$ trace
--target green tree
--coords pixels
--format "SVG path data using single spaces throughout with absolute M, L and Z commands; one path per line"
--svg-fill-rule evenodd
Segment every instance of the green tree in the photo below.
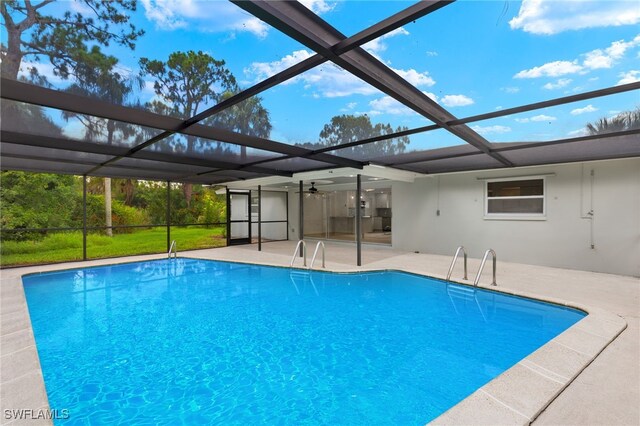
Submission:
M 204 121 L 205 124 L 239 133 L 245 135 L 269 139 L 272 127 L 268 110 L 262 104 L 262 98 L 255 96 L 228 108 Z M 225 92 L 220 99 L 222 101 L 234 96 L 234 92 Z M 243 161 L 246 157 L 246 147 L 241 146 L 241 158 Z
M 2 99 L 2 129 L 17 132 L 23 132 L 27 129 L 31 129 L 33 132 L 51 137 L 63 137 L 62 129 L 49 118 L 41 107 L 31 104 L 21 103 Z
M 198 223 L 208 224 L 217 223 L 221 223 L 226 220 L 226 200 L 220 195 L 216 194 L 214 190 L 203 188 L 203 194 L 201 198 L 202 208 L 199 216 L 198 217 Z M 211 225 L 207 225 L 208 228 Z
M 636 107 L 635 110 L 623 112 L 613 117 L 608 118 L 606 117 L 601 118 L 593 123 L 588 123 L 586 126 L 586 130 L 589 135 L 595 135 L 636 129 L 640 128 L 640 107 Z
M 73 215 L 77 205 L 82 201 L 80 180 L 76 177 L 68 175 L 60 175 L 41 173 L 32 173 L 17 171 L 3 171 L 0 175 L 0 225 L 3 230 L 10 229 L 48 228 L 82 226 Z M 30 232 L 23 233 L 3 232 L 2 239 L 34 239 L 38 236 Z
M 133 0 L 79 0 L 91 12 L 87 14 L 66 12 L 61 16 L 44 13 L 45 8 L 55 0 L 43 0 L 37 3 L 29 0 L 2 0 L 0 4 L 0 11 L 7 34 L 7 44 L 1 46 L 2 62 L 0 68 L 3 77 L 17 79 L 23 59 L 29 58 L 35 61 L 41 58 L 48 58 L 52 65 L 55 74 L 66 80 L 76 67 L 78 58 L 74 53 L 91 44 L 106 46 L 112 42 L 133 49 L 136 41 L 145 32 L 136 28 L 130 21 L 130 14 L 136 10 L 137 2 Z M 34 67 L 29 70 L 32 79 L 42 82 L 47 81 L 40 77 Z
M 146 209 L 151 224 L 166 224 L 166 212 L 167 192 L 166 183 L 153 181 L 136 181 L 137 187 L 131 203 L 134 207 Z
M 312 149 L 317 149 L 391 134 L 395 132 L 403 131 L 409 129 L 406 127 L 399 127 L 394 130 L 390 124 L 385 124 L 379 123 L 373 124 L 368 116 L 364 115 L 341 115 L 339 116 L 334 116 L 329 123 L 324 126 L 319 136 L 319 143 L 304 145 Z M 349 157 L 361 158 L 397 154 L 404 152 L 410 141 L 409 136 L 405 136 L 397 138 L 392 138 L 372 143 L 341 149 L 341 155 Z
M 136 86 L 141 89 L 143 83 L 140 78 L 128 78 L 115 70 L 118 61 L 116 57 L 104 55 L 98 46 L 94 46 L 90 50 L 80 49 L 73 54 L 83 59 L 76 61 L 76 82 L 65 90 L 81 96 L 98 98 L 119 105 L 125 104 L 128 97 L 133 93 Z M 135 127 L 127 123 L 114 120 L 63 111 L 62 115 L 65 120 L 76 119 L 83 125 L 86 139 L 106 139 L 107 145 L 113 145 L 115 136 L 120 140 L 128 140 L 137 135 Z M 106 235 L 112 237 L 112 211 L 111 178 L 105 177 L 104 182 L 104 199 Z
M 130 178 L 125 179 L 115 179 L 115 185 L 118 189 L 118 193 L 122 195 L 122 200 L 126 206 L 134 206 L 135 194 L 136 190 L 138 187 L 138 181 Z
M 65 80 L 74 75 L 78 86 L 69 90 L 79 89 L 82 84 L 87 72 L 94 63 L 100 46 L 108 46 L 111 42 L 134 50 L 136 40 L 145 33 L 130 23 L 130 16 L 137 8 L 137 0 L 77 0 L 85 7 L 86 13 L 67 11 L 61 15 L 53 13 L 53 7 L 46 7 L 56 0 L 44 0 L 37 2 L 29 0 L 1 0 L 0 5 L 0 13 L 7 36 L 6 45 L 0 42 L 0 54 L 2 58 L 0 69 L 2 77 L 18 80 L 18 75 L 25 59 L 35 63 L 45 58 L 53 65 L 53 73 Z M 24 107 L 14 103 L 2 102 L 2 114 L 4 123 L 10 122 L 15 124 L 19 130 L 33 129 L 51 136 L 61 136 L 62 132 L 45 114 L 41 107 L 33 106 Z M 32 82 L 41 85 L 48 85 L 47 79 L 38 73 L 37 68 L 31 66 L 26 70 Z
M 149 224 L 149 218 L 145 210 L 124 205 L 120 200 L 113 200 L 112 206 L 113 216 L 113 226 L 132 225 L 142 225 Z M 104 226 L 105 199 L 101 194 L 87 194 L 87 223 L 88 227 L 99 227 Z M 131 233 L 135 232 L 135 228 L 119 228 L 113 233 Z M 81 209 L 75 211 L 75 216 L 81 216 L 83 213 Z
M 187 119 L 197 114 L 203 108 L 220 101 L 223 94 L 228 91 L 233 92 L 237 90 L 236 80 L 232 74 L 225 66 L 225 61 L 216 59 L 207 53 L 190 51 L 186 52 L 172 52 L 166 62 L 144 58 L 140 59 L 141 74 L 151 76 L 154 80 L 154 91 L 162 99 L 148 106 L 154 111 L 167 113 L 182 118 Z M 199 139 L 191 136 L 186 136 L 186 151 L 189 155 L 194 152 Z M 183 184 L 183 191 L 187 206 L 191 203 L 193 184 Z M 175 150 L 181 149 L 176 145 Z

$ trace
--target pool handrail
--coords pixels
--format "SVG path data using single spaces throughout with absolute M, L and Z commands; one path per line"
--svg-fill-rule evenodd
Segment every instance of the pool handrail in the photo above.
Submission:
M 468 280 L 467 267 L 467 254 L 465 249 L 464 246 L 459 246 L 456 251 L 452 261 L 446 277 L 446 281 L 450 281 L 450 278 L 454 268 L 456 262 L 459 255 L 460 251 L 462 251 L 464 256 L 464 280 Z
M 315 260 L 319 249 L 321 245 L 322 247 L 322 268 L 326 268 L 325 265 L 325 245 L 323 241 L 318 241 L 318 242 L 315 249 L 308 269 L 312 269 Z
M 497 286 L 496 279 L 496 267 L 497 259 L 496 252 L 492 249 L 488 249 L 485 253 L 480 266 L 478 272 L 474 281 L 474 287 L 478 285 L 482 272 L 489 254 L 492 254 L 493 262 L 493 280 L 491 284 L 493 286 Z
M 171 257 L 172 252 L 174 256 L 174 259 L 177 258 L 177 245 L 176 240 L 173 240 L 171 243 L 168 253 L 168 258 L 172 258 Z
M 306 258 L 307 260 L 306 251 L 306 242 L 303 240 L 299 240 L 297 244 L 290 263 L 290 267 L 293 267 L 296 258 L 298 254 L 298 250 L 300 247 L 301 244 L 302 246 L 303 258 L 303 266 L 307 266 Z

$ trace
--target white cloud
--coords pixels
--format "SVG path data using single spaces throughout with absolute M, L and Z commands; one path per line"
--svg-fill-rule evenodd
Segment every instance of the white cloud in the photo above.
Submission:
M 482 135 L 497 134 L 502 134 L 510 132 L 511 128 L 507 126 L 497 125 L 487 126 L 483 126 L 475 125 L 470 128 L 478 133 Z
M 464 95 L 446 95 L 441 98 L 441 103 L 448 107 L 468 106 L 474 104 L 474 100 Z
M 385 114 L 398 115 L 412 115 L 416 114 L 415 112 L 390 96 L 383 96 L 383 97 L 370 101 L 369 105 L 371 109 L 367 114 L 373 116 Z M 424 94 L 437 103 L 438 99 L 437 96 L 430 92 L 423 91 Z
M 619 76 L 621 78 L 616 85 L 621 85 L 635 82 L 640 81 L 640 70 L 631 70 L 631 71 L 620 73 Z
M 422 91 L 423 95 L 424 94 L 432 100 L 437 103 L 439 102 L 438 99 L 437 95 L 434 95 L 436 94 L 430 92 Z
M 557 77 L 577 73 L 584 74 L 595 69 L 612 68 L 625 55 L 628 50 L 640 46 L 640 35 L 638 35 L 629 41 L 620 40 L 612 42 L 609 47 L 602 49 L 596 49 L 581 55 L 583 59 L 581 64 L 579 58 L 572 61 L 564 60 L 554 61 L 519 72 L 513 76 L 519 79 L 526 78 Z M 556 88 L 550 82 L 549 87 L 545 84 L 545 88 Z M 564 79 L 558 79 L 559 82 Z
M 411 115 L 416 113 L 390 96 L 385 96 L 371 101 L 370 100 L 369 105 L 372 109 L 367 113 L 373 116 L 382 114 L 403 115 Z
M 289 84 L 301 82 L 305 85 L 305 89 L 312 90 L 319 97 L 341 97 L 355 94 L 368 95 L 379 93 L 379 91 L 341 68 L 331 63 L 325 63 L 281 84 Z M 303 49 L 294 52 L 277 61 L 269 62 L 255 62 L 243 70 L 245 74 L 250 80 L 257 82 L 263 80 L 312 56 L 311 52 Z M 391 69 L 416 87 L 432 86 L 436 83 L 427 72 L 420 72 L 413 70 Z
M 148 95 L 146 96 L 151 96 L 155 95 L 155 93 L 154 82 L 149 80 L 144 80 L 142 90 L 141 88 L 141 93 Z
M 340 109 L 341 112 L 349 112 L 353 111 L 358 104 L 357 102 L 349 102 L 346 106 Z
M 266 37 L 269 29 L 268 25 L 229 2 L 213 1 L 179 0 L 141 0 L 147 19 L 155 23 L 156 28 L 170 31 L 181 28 L 189 27 L 201 32 L 249 32 L 261 38 Z
M 542 115 L 538 115 L 531 117 L 531 121 L 534 122 L 545 122 L 556 121 L 557 119 L 557 117 L 540 114 Z
M 84 139 L 87 129 L 77 118 L 73 117 L 65 122 L 62 128 L 63 134 L 68 137 L 74 139 Z
M 139 94 L 140 98 L 140 101 L 144 103 L 158 101 L 170 106 L 172 103 L 155 92 L 154 81 L 144 80 L 143 85 Z
M 430 57 L 437 56 L 438 56 L 438 53 L 435 51 L 427 51 L 426 54 L 428 56 L 432 56 Z
M 362 47 L 370 53 L 376 55 L 386 50 L 387 46 L 383 41 L 386 39 L 400 35 L 406 36 L 410 34 L 407 30 L 402 27 L 399 27 L 363 45 Z
M 298 78 L 309 83 L 309 86 L 314 88 L 320 96 L 329 98 L 350 96 L 355 94 L 364 95 L 370 95 L 378 93 L 378 90 L 371 86 L 344 70 L 332 64 L 328 64 L 323 66 L 322 70 L 306 72 Z
M 562 88 L 570 84 L 573 80 L 572 79 L 564 78 L 560 78 L 562 79 L 558 79 L 555 83 L 550 82 L 545 84 L 542 88 L 549 90 L 553 90 L 557 89 Z
M 239 32 L 249 32 L 255 35 L 259 38 L 265 38 L 267 35 L 269 27 L 262 21 L 257 18 L 250 18 L 248 19 L 233 23 L 230 27 L 231 30 Z M 209 29 L 210 27 L 206 26 L 203 28 L 207 28 L 204 32 L 213 32 Z
M 336 4 L 335 3 L 327 2 L 323 0 L 299 0 L 303 5 L 312 11 L 317 14 L 321 14 L 329 12 L 333 10 Z
M 640 20 L 640 9 L 636 1 L 606 1 L 600 2 L 585 0 L 562 1 L 552 0 L 523 0 L 518 15 L 509 22 L 512 29 L 521 29 L 527 33 L 550 35 L 565 31 L 589 28 L 617 26 L 638 24 Z
M 615 41 L 606 49 L 596 49 L 585 54 L 585 59 L 583 64 L 586 68 L 593 69 L 611 68 L 615 63 L 625 55 L 626 51 L 639 45 L 640 45 L 640 34 L 633 39 L 627 42 L 623 40 Z
M 518 72 L 513 78 L 528 78 L 551 77 L 556 77 L 568 74 L 571 74 L 579 72 L 583 69 L 581 65 L 577 64 L 577 61 L 554 61 L 540 66 Z
M 587 106 L 582 108 L 578 108 L 574 109 L 570 112 L 572 116 L 573 115 L 581 115 L 581 114 L 593 112 L 598 111 L 598 108 L 594 107 L 594 106 L 590 104 Z
M 613 65 L 613 59 L 611 56 L 607 55 L 600 49 L 597 49 L 588 53 L 587 52 L 584 62 L 585 67 L 592 69 L 611 68 Z
M 314 91 L 313 97 L 341 97 L 355 94 L 368 95 L 379 93 L 376 89 L 346 71 L 331 63 L 325 63 L 289 80 L 283 84 L 290 84 L 300 82 L 304 84 L 305 89 Z M 249 67 L 244 70 L 245 74 L 253 78 L 254 81 L 260 81 L 273 75 L 311 56 L 311 52 L 304 50 L 300 50 L 292 53 L 277 61 L 269 62 L 254 62 Z
M 157 28 L 168 30 L 173 30 L 179 28 L 187 27 L 187 22 L 179 16 L 182 15 L 176 10 L 177 2 L 173 1 L 164 1 L 142 0 L 143 7 L 145 8 L 145 14 L 146 18 L 155 23 Z
M 419 72 L 414 69 L 410 69 L 406 70 L 391 68 L 391 69 L 411 84 L 417 87 L 421 87 L 425 86 L 429 87 L 435 85 L 435 80 L 430 76 L 428 72 Z
M 35 68 L 40 76 L 42 76 L 46 78 L 48 82 L 54 85 L 59 85 L 67 83 L 72 83 L 76 80 L 72 77 L 68 80 L 64 80 L 59 76 L 54 74 L 54 68 L 52 64 L 48 62 L 43 62 L 43 63 L 27 61 L 22 61 L 18 75 L 20 77 L 24 77 L 28 78 L 30 76 L 31 70 Z
M 517 93 L 521 90 L 520 89 L 519 87 L 504 87 L 500 89 L 506 93 L 513 94 Z
M 585 136 L 589 133 L 587 131 L 585 128 L 581 128 L 581 129 L 571 131 L 566 134 L 569 136 L 576 137 Z
M 515 121 L 519 123 L 538 122 L 549 122 L 556 121 L 557 117 L 541 114 L 532 117 L 526 118 L 516 118 Z
M 85 3 L 78 0 L 73 0 L 69 2 L 69 6 L 72 11 L 83 14 L 84 15 L 93 15 L 94 13 L 93 9 L 92 9 Z
M 314 55 L 306 50 L 302 49 L 302 50 L 295 51 L 279 60 L 271 62 L 253 62 L 249 67 L 244 69 L 245 75 L 253 76 L 255 81 L 260 81 L 272 76 Z M 288 84 L 300 77 L 296 77 L 282 84 Z M 304 75 L 309 73 L 309 72 L 302 74 Z

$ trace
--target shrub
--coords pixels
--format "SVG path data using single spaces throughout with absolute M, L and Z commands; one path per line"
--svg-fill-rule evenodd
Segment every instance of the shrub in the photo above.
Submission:
M 137 209 L 133 207 L 126 206 L 122 201 L 116 200 L 112 200 L 112 226 L 133 225 L 143 225 L 149 223 L 149 219 L 145 211 Z M 87 227 L 105 227 L 105 213 L 104 196 L 100 194 L 87 194 Z M 132 228 L 113 229 L 113 233 L 130 233 L 135 230 Z
M 3 171 L 0 175 L 2 181 L 0 187 L 0 225 L 1 229 L 59 228 L 82 226 L 73 219 L 73 213 L 81 199 L 81 195 L 78 191 L 79 187 L 79 180 L 73 176 L 23 172 L 17 171 Z M 41 240 L 46 234 L 42 232 L 31 232 L 27 231 L 15 232 L 3 231 L 1 236 L 3 240 Z
M 225 201 L 223 200 L 214 193 L 205 192 L 200 201 L 201 214 L 198 217 L 198 223 L 206 224 L 219 223 L 224 220 L 226 205 Z
M 141 210 L 134 207 L 127 206 L 120 201 L 114 200 L 112 203 L 112 226 L 127 225 L 142 225 L 149 224 L 149 218 L 144 210 Z M 134 228 L 121 228 L 119 229 L 114 229 L 114 232 L 121 233 L 130 233 L 134 231 Z

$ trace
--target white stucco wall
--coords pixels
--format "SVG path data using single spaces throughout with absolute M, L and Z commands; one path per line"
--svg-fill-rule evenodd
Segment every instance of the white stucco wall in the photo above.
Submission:
M 500 260 L 626 275 L 640 276 L 640 159 L 626 159 L 564 165 L 452 174 L 417 179 L 414 183 L 394 182 L 392 186 L 393 204 L 393 248 L 453 256 L 456 246 L 465 245 L 470 257 L 480 258 L 487 248 L 494 248 Z M 477 179 L 543 174 L 554 173 L 546 178 L 546 219 L 538 221 L 508 220 L 484 220 L 484 182 Z M 582 218 L 591 208 L 593 202 L 593 250 L 591 246 L 591 220 Z M 590 173 L 592 169 L 594 174 L 592 192 Z

